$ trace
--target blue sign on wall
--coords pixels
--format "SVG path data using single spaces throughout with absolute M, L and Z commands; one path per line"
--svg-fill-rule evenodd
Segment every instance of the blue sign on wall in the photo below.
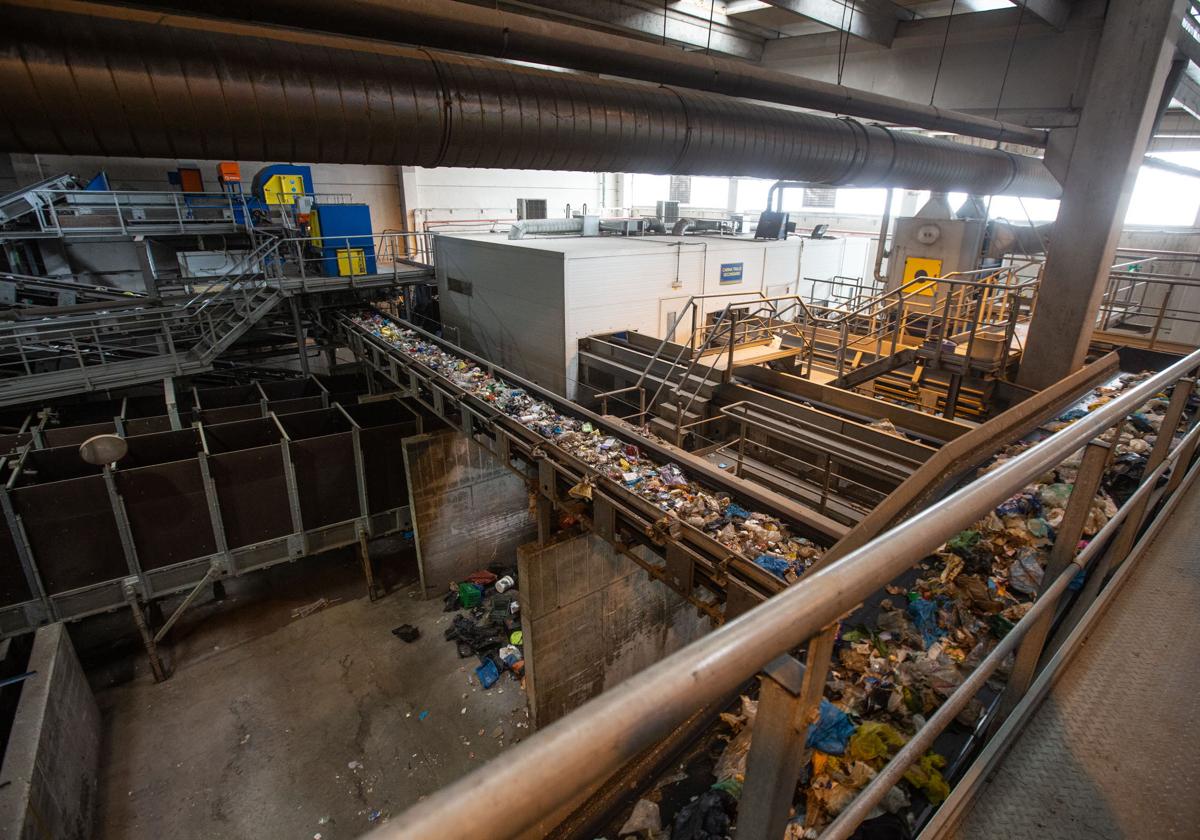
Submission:
M 720 269 L 720 277 L 719 281 L 720 285 L 729 285 L 742 283 L 743 275 L 743 262 L 721 264 Z

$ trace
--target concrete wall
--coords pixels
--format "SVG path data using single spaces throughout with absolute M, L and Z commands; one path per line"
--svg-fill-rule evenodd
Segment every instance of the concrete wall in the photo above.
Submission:
M 448 339 L 523 377 L 562 394 L 568 389 L 563 361 L 564 333 L 564 257 L 558 252 L 509 245 L 506 240 L 484 241 L 448 237 L 438 237 L 436 265 L 440 310 Z M 450 289 L 451 278 L 469 284 L 469 293 Z
M 587 203 L 590 213 L 605 205 L 619 207 L 622 176 L 600 173 L 484 169 L 405 167 L 405 186 L 412 224 L 416 230 L 449 231 L 457 229 L 488 230 L 492 220 L 500 220 L 496 226 L 503 231 L 516 216 L 517 198 L 546 199 L 547 215 L 552 218 L 563 217 L 568 203 L 575 212 Z
M 96 783 L 100 738 L 100 714 L 63 623 L 38 629 L 28 667 L 37 673 L 25 682 L 0 776 L 5 785 L 0 791 L 0 836 L 8 840 L 83 840 L 90 837 L 96 799 Z
M 532 543 L 519 549 L 519 572 L 529 701 L 536 726 L 546 726 L 578 706 L 706 633 L 711 628 L 707 617 L 699 617 L 695 608 L 666 586 L 648 578 L 643 569 L 590 532 L 542 547 Z
M 536 535 L 536 527 L 529 509 L 528 491 L 524 480 L 500 464 L 490 453 L 454 430 L 441 430 L 435 433 L 406 438 L 402 441 L 421 580 L 426 597 L 441 597 L 450 583 L 492 563 L 515 564 L 517 547 Z

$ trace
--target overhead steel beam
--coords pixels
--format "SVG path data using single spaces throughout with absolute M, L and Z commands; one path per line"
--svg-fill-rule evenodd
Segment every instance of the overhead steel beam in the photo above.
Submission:
M 1180 79 L 1173 95 L 1174 100 L 1189 114 L 1195 118 L 1200 119 L 1200 83 L 1186 71 Z
M 1061 189 L 1040 160 L 995 149 L 982 149 L 848 119 L 837 119 L 673 87 L 637 84 L 436 51 L 67 0 L 12 0 L 0 4 L 0 91 L 0 149 L 22 152 L 307 161 L 317 162 L 734 176 L 803 180 L 840 186 L 888 186 L 1057 198 Z
M 765 37 L 730 25 L 727 16 L 715 10 L 711 26 L 707 15 L 703 18 L 660 3 L 654 4 L 632 0 L 535 0 L 535 2 L 508 2 L 500 4 L 530 11 L 545 11 L 572 19 L 623 31 L 696 49 L 707 50 L 756 62 L 761 58 Z M 487 6 L 495 8 L 495 0 L 488 0 Z
M 1071 8 L 1069 0 L 1024 0 L 1020 2 L 1012 0 L 1014 6 L 1020 6 L 1057 30 L 1062 31 L 1065 27 Z
M 1197 38 L 1195 26 L 1186 16 L 1180 25 L 1180 30 L 1177 35 L 1176 46 L 1177 51 L 1193 63 L 1200 66 L 1200 42 Z
M 769 5 L 810 19 L 816 22 L 873 43 L 890 46 L 895 36 L 898 20 L 894 14 L 881 14 L 873 9 L 857 9 L 853 3 L 836 0 L 763 0 Z
M 1142 159 L 1142 164 L 1149 167 L 1193 178 L 1200 178 L 1200 170 L 1175 163 L 1148 155 Z
M 327 0 L 218 0 L 204 4 L 203 14 L 217 18 L 330 32 L 357 37 L 474 53 L 694 89 L 938 131 L 1039 146 L 1046 145 L 1047 132 L 997 120 L 988 115 L 972 115 L 752 65 L 741 61 L 666 47 L 608 33 L 449 0 L 345 0 L 335 4 Z M 141 7 L 195 15 L 194 5 L 178 0 L 136 0 Z

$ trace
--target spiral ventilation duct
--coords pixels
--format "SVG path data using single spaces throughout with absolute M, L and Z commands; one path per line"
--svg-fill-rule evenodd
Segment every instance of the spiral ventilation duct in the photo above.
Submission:
M 36 5 L 4 4 L 0 45 L 0 149 L 21 152 L 187 158 L 210 158 L 744 176 L 862 187 L 885 186 L 992 194 L 1057 197 L 1060 187 L 1039 160 L 861 123 L 753 104 L 721 95 L 616 81 L 514 65 L 498 61 L 245 25 L 163 15 L 131 9 L 50 0 Z

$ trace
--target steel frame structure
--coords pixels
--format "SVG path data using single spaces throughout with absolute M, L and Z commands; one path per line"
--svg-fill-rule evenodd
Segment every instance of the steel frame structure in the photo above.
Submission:
M 0 526 L 6 554 L 14 552 L 30 599 L 0 604 L 0 639 L 21 634 L 53 621 L 67 621 L 130 606 L 140 626 L 141 604 L 184 591 L 192 593 L 183 606 L 208 582 L 245 574 L 335 548 L 358 545 L 364 540 L 411 528 L 408 503 L 384 507 L 370 499 L 367 459 L 379 457 L 379 442 L 366 447 L 363 436 L 376 427 L 414 435 L 424 430 L 421 415 L 394 400 L 401 425 L 359 422 L 357 407 L 344 408 L 317 380 L 309 378 L 308 396 L 271 399 L 281 391 L 270 383 L 247 385 L 245 402 L 208 410 L 195 403 L 195 422 L 185 427 L 167 389 L 168 416 L 59 429 L 61 448 L 47 447 L 46 412 L 5 441 L 9 446 L 23 440 L 0 464 L 8 461 L 13 471 L 0 491 Z M 69 453 L 83 438 L 109 429 L 122 432 L 133 422 L 141 428 L 170 429 L 127 436 L 132 453 L 144 446 L 151 454 L 147 465 L 133 468 L 141 477 L 124 482 L 126 469 L 111 465 L 88 472 L 69 467 L 76 477 L 32 485 L 39 498 L 59 496 L 61 513 L 47 515 L 22 504 L 22 478 L 40 457 L 50 457 L 46 464 L 70 462 Z M 263 504 L 252 499 L 253 510 L 232 493 L 222 493 L 213 466 L 228 454 L 241 465 L 276 462 L 286 491 L 286 532 L 251 542 L 239 543 L 229 518 L 243 520 L 267 516 Z M 60 563 L 55 569 L 40 559 L 30 534 L 38 527 L 43 547 L 49 538 L 64 543 L 68 552 L 73 540 L 88 540 L 114 523 L 127 573 L 76 588 L 53 590 L 48 581 L 65 576 Z M 199 475 L 207 525 L 136 521 L 130 516 L 130 501 L 124 488 L 144 497 L 148 487 L 158 487 L 157 493 L 186 493 L 166 481 L 180 471 L 193 461 Z M 305 449 L 305 463 L 350 469 L 354 483 L 339 489 L 350 499 L 351 517 L 327 522 L 307 518 L 304 509 L 313 510 L 308 488 L 297 482 L 298 449 Z M 180 541 L 207 528 L 206 540 L 216 550 L 164 565 L 138 548 L 149 535 L 145 530 L 178 529 Z M 97 471 L 107 492 L 110 523 L 69 526 L 80 498 L 77 482 L 88 481 L 94 490 Z M 340 430 L 326 435 L 298 434 L 291 428 L 335 423 Z M 353 464 L 340 464 L 347 443 Z M 185 460 L 160 461 L 165 443 L 171 457 Z M 217 439 L 241 439 L 243 443 L 217 445 Z M 182 453 L 193 441 L 197 449 L 189 456 Z M 28 516 L 37 511 L 40 524 L 29 523 Z M 188 509 L 181 495 L 179 517 Z M 274 444 L 256 445 L 274 437 Z M 189 438 L 181 443 L 168 436 Z M 229 389 L 209 389 L 210 395 Z

